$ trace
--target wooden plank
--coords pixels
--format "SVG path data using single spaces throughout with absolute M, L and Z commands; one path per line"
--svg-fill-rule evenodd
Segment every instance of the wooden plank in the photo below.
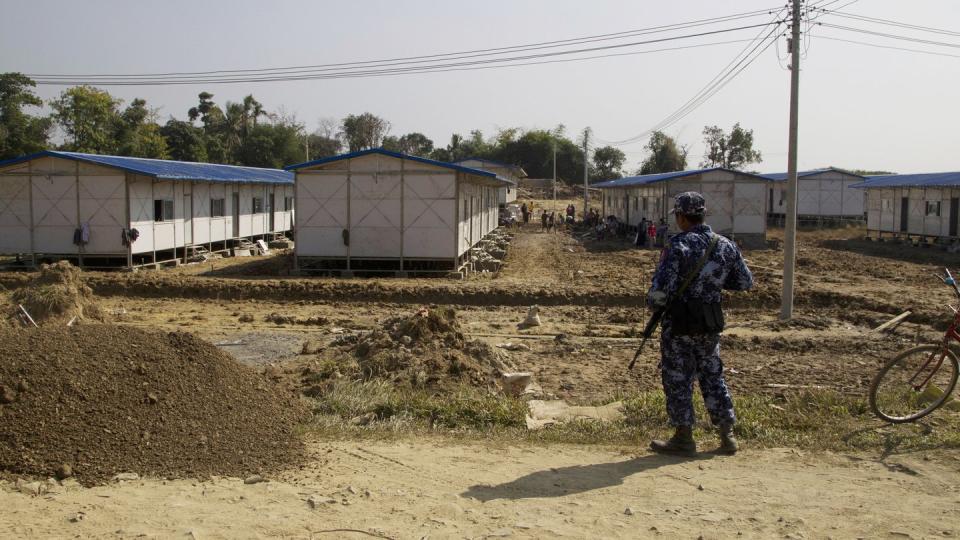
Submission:
M 912 312 L 908 310 L 904 312 L 899 315 L 875 328 L 873 331 L 876 332 L 881 332 L 890 328 L 894 327 L 908 317 Z

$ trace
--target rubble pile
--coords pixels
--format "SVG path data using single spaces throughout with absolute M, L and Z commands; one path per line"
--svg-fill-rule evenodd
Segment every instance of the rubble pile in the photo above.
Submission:
M 480 272 L 486 271 L 493 272 L 499 271 L 503 260 L 506 256 L 507 250 L 513 238 L 513 234 L 503 229 L 496 229 L 483 238 L 479 243 L 470 250 L 471 259 L 474 264 L 474 270 Z
M 422 308 L 410 316 L 389 318 L 378 329 L 362 335 L 346 334 L 337 337 L 331 345 L 339 359 L 335 368 L 330 370 L 334 377 L 353 375 L 365 380 L 378 379 L 419 388 L 453 387 L 464 383 L 491 388 L 503 373 L 512 371 L 504 353 L 479 340 L 468 341 L 462 333 L 455 310 L 448 308 Z M 318 387 L 306 392 L 319 392 Z
M 23 316 L 17 304 L 21 305 L 38 325 L 49 323 L 64 323 L 87 319 L 102 320 L 103 312 L 94 300 L 93 292 L 81 279 L 81 270 L 65 260 L 51 265 L 45 264 L 41 266 L 38 276 L 25 286 L 15 290 L 11 296 L 13 304 L 10 308 L 13 318 L 19 318 Z

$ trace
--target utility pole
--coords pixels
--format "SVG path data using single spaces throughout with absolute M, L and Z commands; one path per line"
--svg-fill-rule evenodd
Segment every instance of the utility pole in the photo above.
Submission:
M 584 202 L 583 215 L 585 220 L 588 213 L 589 204 L 588 175 L 589 153 L 588 155 L 589 144 L 590 128 L 588 127 L 584 129 L 583 136 L 584 169 L 583 179 L 584 187 Z
M 309 136 L 308 134 L 305 138 L 305 162 L 309 162 L 310 160 L 309 147 Z
M 791 53 L 791 87 L 789 129 L 787 208 L 786 208 L 783 281 L 782 301 L 780 318 L 785 321 L 792 318 L 793 308 L 796 252 L 797 197 L 798 189 L 797 155 L 798 151 L 798 115 L 800 60 L 800 34 L 801 0 L 792 0 L 792 31 L 788 46 Z
M 553 210 L 557 212 L 557 152 L 556 139 L 554 139 L 553 144 L 553 203 Z

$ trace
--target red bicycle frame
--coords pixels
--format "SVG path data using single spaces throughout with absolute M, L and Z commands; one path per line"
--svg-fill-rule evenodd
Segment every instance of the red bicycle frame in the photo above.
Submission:
M 914 390 L 919 391 L 926 386 L 937 372 L 941 366 L 946 357 L 950 340 L 960 343 L 960 332 L 957 331 L 960 326 L 960 310 L 948 305 L 954 313 L 954 318 L 944 335 L 939 352 L 931 353 L 929 358 L 918 370 L 908 382 L 913 386 Z M 946 277 L 940 279 L 953 287 L 956 296 L 960 299 L 960 289 L 950 272 L 948 268 L 945 269 Z M 914 382 L 931 364 L 936 357 L 938 357 L 936 365 L 919 385 Z

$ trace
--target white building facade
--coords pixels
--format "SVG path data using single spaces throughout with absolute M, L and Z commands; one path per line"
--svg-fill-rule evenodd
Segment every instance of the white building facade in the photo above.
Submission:
M 498 190 L 509 184 L 494 173 L 379 149 L 371 149 L 287 167 L 296 172 L 296 257 L 298 270 L 349 275 L 360 273 L 424 274 L 455 271 L 469 260 L 469 250 L 498 226 Z
M 500 178 L 507 181 L 508 184 L 498 189 L 498 204 L 502 205 L 516 201 L 517 197 L 517 187 L 521 179 L 527 178 L 527 173 L 519 165 L 511 165 L 481 158 L 467 158 L 453 163 L 456 165 L 474 169 L 483 170 L 494 173 Z
M 51 151 L 0 162 L 0 254 L 29 258 L 31 262 L 67 259 L 82 267 L 135 267 L 185 260 L 200 247 L 209 252 L 227 252 L 242 239 L 268 238 L 290 232 L 293 222 L 293 174 L 281 170 Z
M 864 181 L 866 177 L 835 168 L 825 168 L 798 172 L 798 182 L 797 213 L 800 219 L 820 219 L 863 220 L 865 215 L 865 198 L 862 190 L 851 187 Z M 761 175 L 772 181 L 768 194 L 768 203 L 769 213 L 773 216 L 785 215 L 787 183 L 787 173 L 769 173 Z
M 867 236 L 874 238 L 896 237 L 934 243 L 953 243 L 960 239 L 957 228 L 960 223 L 960 172 L 869 176 L 865 182 L 855 185 L 866 192 L 867 208 Z
M 615 216 L 620 221 L 634 227 L 643 219 L 658 221 L 663 217 L 670 226 L 669 235 L 679 232 L 671 215 L 674 198 L 679 193 L 693 191 L 701 193 L 706 199 L 707 211 L 707 223 L 718 233 L 728 237 L 745 247 L 752 248 L 761 248 L 766 246 L 767 196 L 771 181 L 758 175 L 722 168 L 713 168 L 629 177 L 596 184 L 590 187 L 601 189 L 602 216 Z

